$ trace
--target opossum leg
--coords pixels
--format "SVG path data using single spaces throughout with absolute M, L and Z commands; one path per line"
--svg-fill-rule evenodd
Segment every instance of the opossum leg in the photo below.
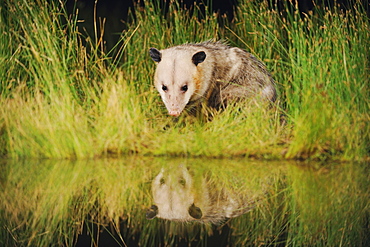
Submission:
M 228 86 L 224 88 L 221 92 L 220 99 L 221 97 L 221 102 L 225 104 L 225 105 L 229 102 L 237 102 L 241 100 L 242 99 L 250 98 L 257 94 L 257 90 L 249 86 L 243 85 L 237 85 L 229 84 Z

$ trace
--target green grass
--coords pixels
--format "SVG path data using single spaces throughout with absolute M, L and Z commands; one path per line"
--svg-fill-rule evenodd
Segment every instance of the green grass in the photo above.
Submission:
M 94 48 L 102 44 L 90 43 L 91 53 L 80 45 L 76 19 L 71 18 L 66 22 L 61 21 L 65 13 L 57 5 L 33 3 L 18 1 L 6 1 L 0 5 L 0 60 L 0 141 L 0 153 L 3 157 L 22 158 L 37 157 L 60 158 L 86 158 L 135 153 L 149 155 L 224 157 L 247 156 L 280 159 L 288 158 L 352 160 L 368 159 L 370 135 L 369 123 L 369 65 L 368 56 L 370 35 L 369 21 L 362 6 L 354 2 L 354 8 L 346 14 L 335 8 L 331 11 L 315 10 L 312 15 L 302 17 L 296 12 L 289 12 L 284 16 L 262 4 L 242 2 L 236 10 L 235 21 L 220 28 L 216 16 L 208 14 L 201 21 L 196 17 L 197 7 L 193 16 L 171 4 L 168 15 L 163 17 L 160 10 L 148 3 L 128 24 L 128 28 L 117 45 L 119 60 Z M 149 47 L 163 48 L 184 43 L 220 39 L 248 50 L 265 62 L 277 82 L 279 97 L 277 106 L 267 110 L 261 107 L 246 104 L 215 114 L 212 122 L 191 117 L 183 117 L 176 123 L 167 114 L 152 81 L 155 65 L 148 56 Z

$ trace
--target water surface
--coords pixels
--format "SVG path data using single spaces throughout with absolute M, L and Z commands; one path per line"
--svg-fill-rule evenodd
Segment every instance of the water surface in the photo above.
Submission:
M 0 219 L 1 223 L 0 246 L 265 246 L 269 245 L 342 246 L 369 246 L 369 169 L 366 163 L 321 164 L 278 161 L 256 161 L 244 159 L 178 159 L 133 157 L 118 159 L 81 160 L 1 160 Z

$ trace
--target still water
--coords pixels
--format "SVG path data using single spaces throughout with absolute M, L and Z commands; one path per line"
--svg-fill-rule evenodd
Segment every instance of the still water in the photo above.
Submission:
M 306 163 L 281 161 L 257 161 L 245 159 L 181 159 L 133 157 L 118 159 L 80 160 L 0 160 L 0 246 L 223 246 L 370 246 L 369 233 L 369 163 Z

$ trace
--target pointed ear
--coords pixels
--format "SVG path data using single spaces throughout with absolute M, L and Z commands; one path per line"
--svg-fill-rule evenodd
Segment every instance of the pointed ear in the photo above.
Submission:
M 194 218 L 197 219 L 201 219 L 202 215 L 202 212 L 200 208 L 195 206 L 193 203 L 189 208 L 188 211 L 189 215 Z
M 160 51 L 155 48 L 150 48 L 149 51 L 149 53 L 151 57 L 154 60 L 152 61 L 159 62 L 161 61 L 161 55 Z
M 198 64 L 203 62 L 204 61 L 206 57 L 206 53 L 204 51 L 200 51 L 200 52 L 195 53 L 192 58 L 192 62 L 197 66 Z
M 146 214 L 146 218 L 148 219 L 152 219 L 156 217 L 158 213 L 158 207 L 156 205 L 152 205 L 150 209 L 147 210 Z

